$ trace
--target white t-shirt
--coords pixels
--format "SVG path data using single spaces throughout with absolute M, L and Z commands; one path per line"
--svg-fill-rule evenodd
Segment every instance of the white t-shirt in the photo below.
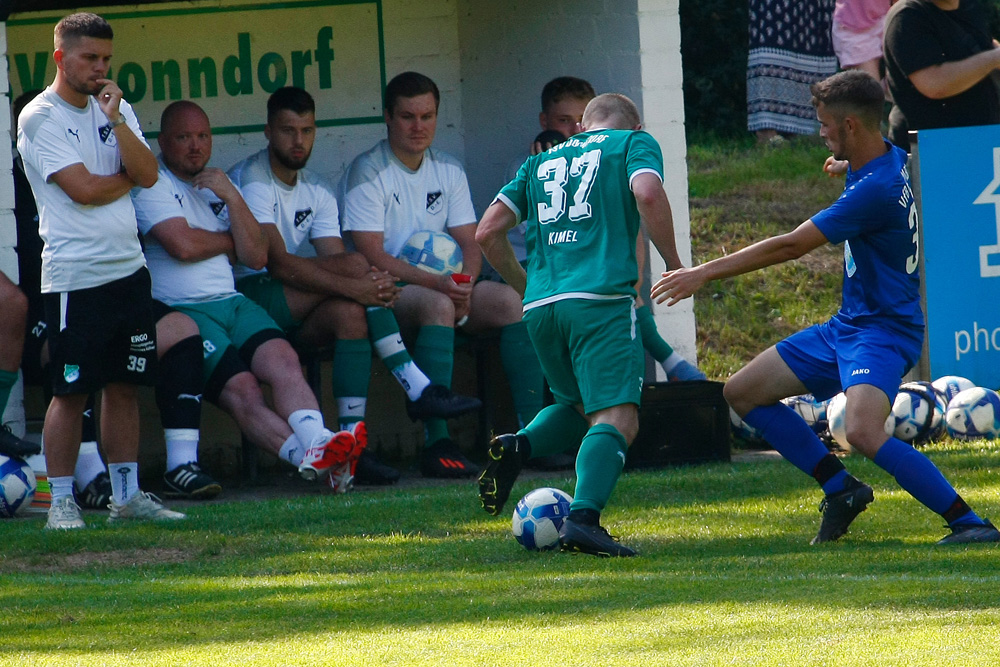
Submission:
M 387 139 L 356 157 L 345 174 L 341 186 L 342 199 L 341 225 L 344 230 L 383 232 L 385 252 L 395 257 L 412 234 L 423 230 L 440 231 L 477 222 L 464 169 L 454 157 L 431 148 L 426 151 L 420 166 L 415 172 L 402 164 L 392 152 Z
M 168 304 L 202 302 L 230 297 L 236 294 L 232 268 L 226 255 L 217 255 L 203 260 L 184 262 L 176 259 L 149 233 L 155 225 L 172 218 L 185 218 L 189 227 L 215 232 L 227 232 L 230 228 L 228 208 L 211 190 L 196 188 L 175 176 L 161 161 L 158 181 L 152 188 L 131 190 L 139 229 L 146 237 L 146 256 L 152 279 L 152 293 L 155 298 Z
M 50 177 L 59 171 L 74 164 L 82 164 L 92 174 L 106 176 L 120 173 L 122 164 L 116 137 L 108 119 L 92 96 L 87 98 L 87 106 L 82 109 L 69 105 L 50 86 L 27 105 L 21 113 L 18 126 L 17 145 L 39 212 L 39 233 L 43 241 L 41 289 L 42 293 L 56 293 L 91 288 L 129 276 L 145 265 L 136 228 L 136 218 L 130 197 L 126 194 L 111 203 L 98 206 L 75 203 Z M 133 133 L 145 144 L 140 126 L 130 105 L 122 100 L 119 109 Z
M 239 188 L 248 206 L 260 224 L 276 224 L 290 254 L 302 254 L 307 251 L 313 239 L 328 237 L 341 237 L 337 201 L 331 187 L 318 175 L 307 169 L 298 170 L 296 184 L 291 187 L 275 177 L 270 166 L 268 150 L 264 149 L 234 165 L 227 173 Z M 235 270 L 237 279 L 267 270 L 256 271 L 242 265 L 236 265 Z

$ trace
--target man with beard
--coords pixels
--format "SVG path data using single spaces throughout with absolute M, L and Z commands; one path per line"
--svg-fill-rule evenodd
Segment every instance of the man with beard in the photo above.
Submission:
M 128 192 L 151 187 L 157 180 L 157 166 L 130 105 L 122 99 L 122 90 L 107 77 L 113 50 L 113 30 L 103 18 L 88 12 L 65 16 L 54 29 L 56 75 L 53 84 L 28 104 L 18 119 L 18 147 L 40 213 L 39 232 L 44 242 L 41 284 L 52 366 L 53 397 L 46 414 L 43 435 L 52 499 L 46 528 L 75 529 L 86 527 L 73 497 L 74 468 L 80 445 L 82 416 L 89 393 L 102 389 L 102 436 L 112 482 L 111 519 L 182 519 L 185 515 L 168 510 L 138 487 L 139 422 L 136 385 L 155 385 L 157 357 L 155 326 L 151 308 L 150 281 L 136 231 L 136 217 Z
M 447 386 L 432 383 L 413 361 L 403 343 L 391 307 L 400 293 L 393 276 L 372 268 L 362 254 L 346 253 L 339 222 L 338 205 L 332 190 L 319 175 L 306 168 L 316 136 L 315 103 L 309 92 L 297 87 L 283 87 L 272 94 L 267 103 L 266 148 L 231 167 L 229 173 L 270 241 L 266 271 L 237 266 L 237 288 L 264 308 L 292 339 L 316 348 L 334 343 L 332 391 L 337 403 L 340 429 L 352 431 L 359 440 L 366 437 L 359 427 L 365 415 L 373 346 L 407 394 L 407 410 L 411 418 L 449 418 L 479 408 L 479 399 L 455 396 Z M 391 484 L 397 480 L 400 472 L 379 462 L 372 453 L 363 453 L 355 472 L 359 483 Z M 299 256 L 308 243 L 315 249 L 317 257 Z
M 847 442 L 887 472 L 918 501 L 944 518 L 952 532 L 937 543 L 1000 542 L 1000 531 L 976 514 L 924 454 L 883 430 L 902 377 L 919 360 L 924 332 L 924 320 L 919 300 L 918 216 L 906 166 L 907 153 L 884 140 L 879 130 L 884 97 L 880 83 L 860 70 L 846 70 L 812 86 L 812 94 L 821 133 L 835 161 L 847 161 L 846 189 L 839 199 L 791 232 L 761 241 L 739 251 L 692 268 L 665 272 L 651 292 L 656 301 L 674 305 L 711 280 L 729 277 L 798 258 L 828 242 L 844 244 L 843 300 L 839 312 L 827 322 L 802 330 L 761 353 L 728 381 L 723 392 L 729 404 L 746 423 L 759 430 L 776 450 L 820 485 L 826 495 L 820 505 L 822 520 L 813 544 L 836 540 L 846 533 L 850 524 L 875 499 L 872 487 L 853 477 L 798 414 L 780 402 L 782 398 L 810 392 L 820 400 L 845 391 Z

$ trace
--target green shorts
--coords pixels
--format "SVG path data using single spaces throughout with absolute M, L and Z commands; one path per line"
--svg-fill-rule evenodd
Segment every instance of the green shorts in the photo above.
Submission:
M 629 298 L 606 300 L 566 299 L 527 310 L 523 317 L 546 379 L 557 402 L 568 405 L 582 404 L 586 414 L 618 405 L 640 403 L 644 372 L 644 351 L 637 333 L 634 300 Z
M 233 360 L 227 362 L 227 377 L 221 379 L 222 383 L 238 371 L 250 369 L 250 363 L 257 348 L 265 342 L 274 338 L 284 338 L 282 332 L 272 318 L 258 305 L 241 294 L 206 302 L 173 304 L 175 309 L 190 316 L 198 326 L 204 345 L 204 376 L 207 382 L 213 379 L 214 372 L 229 350 L 236 351 L 246 368 L 230 368 Z M 229 357 L 233 358 L 233 352 L 229 352 Z
M 237 290 L 263 308 L 278 325 L 285 331 L 290 331 L 299 327 L 301 322 L 293 318 L 290 312 L 285 295 L 283 283 L 264 272 L 246 276 L 237 281 L 236 286 Z

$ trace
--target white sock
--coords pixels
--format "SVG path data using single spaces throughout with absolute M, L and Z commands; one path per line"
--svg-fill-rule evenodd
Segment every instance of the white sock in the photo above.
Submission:
M 48 477 L 50 487 L 51 499 L 52 505 L 61 498 L 68 497 L 73 498 L 73 492 L 74 476 L 64 476 L 60 477 Z
M 394 375 L 406 392 L 408 398 L 413 401 L 417 400 L 423 392 L 431 383 L 430 379 L 425 375 L 412 360 L 394 368 L 390 371 Z
M 338 414 L 340 425 L 340 430 L 350 430 L 343 425 L 353 423 L 363 420 L 366 408 L 366 397 L 341 397 L 336 399 L 338 410 Z
M 318 410 L 310 410 L 298 410 L 292 413 L 288 418 L 288 422 L 293 431 L 298 438 L 300 442 L 306 446 L 310 446 L 323 435 L 325 428 L 322 415 Z
M 291 434 L 280 448 L 278 456 L 282 459 L 297 467 L 301 464 L 304 454 L 305 449 L 295 434 Z
M 192 462 L 198 462 L 198 448 L 200 433 L 199 429 L 164 429 L 167 459 L 166 470 L 171 471 L 182 465 Z
M 74 473 L 74 477 L 77 486 L 81 491 L 99 474 L 105 472 L 106 467 L 100 455 L 98 448 L 98 443 L 94 441 L 90 441 L 81 443 Z
M 124 462 L 120 463 L 109 463 L 108 468 L 112 489 L 112 501 L 119 505 L 124 505 L 139 493 L 138 478 L 138 467 L 136 462 Z
M 668 375 L 678 363 L 685 360 L 674 350 L 661 364 L 661 366 Z

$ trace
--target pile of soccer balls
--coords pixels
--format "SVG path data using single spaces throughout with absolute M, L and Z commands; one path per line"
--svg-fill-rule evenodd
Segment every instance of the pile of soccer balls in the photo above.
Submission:
M 957 376 L 944 376 L 932 382 L 908 382 L 901 385 L 885 425 L 886 433 L 904 441 L 918 446 L 947 435 L 958 439 L 995 438 L 1000 437 L 1000 395 L 992 389 L 977 386 L 970 380 Z M 782 402 L 798 413 L 830 447 L 848 448 L 845 422 L 846 396 L 841 393 L 826 401 L 818 401 L 810 394 L 786 398 Z M 736 413 L 730 413 L 735 438 L 751 445 L 761 436 L 754 429 L 740 420 Z

